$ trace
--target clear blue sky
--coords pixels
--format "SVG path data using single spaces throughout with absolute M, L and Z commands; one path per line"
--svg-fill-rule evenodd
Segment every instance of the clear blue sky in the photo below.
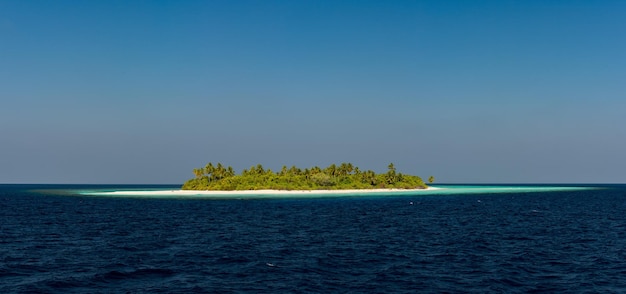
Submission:
M 0 183 L 180 183 L 193 176 L 192 169 L 211 161 L 232 165 L 237 171 L 257 163 L 277 170 L 284 164 L 305 167 L 350 161 L 363 169 L 384 171 L 390 161 L 401 171 L 426 177 L 433 175 L 441 182 L 485 183 L 518 182 L 626 182 L 626 1 L 0 1 Z

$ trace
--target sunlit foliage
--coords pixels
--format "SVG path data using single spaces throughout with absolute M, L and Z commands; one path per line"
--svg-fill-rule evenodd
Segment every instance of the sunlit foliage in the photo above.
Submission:
M 231 166 L 226 167 L 220 163 L 216 165 L 209 163 L 203 168 L 198 168 L 193 170 L 195 177 L 184 183 L 182 189 L 189 190 L 262 190 L 266 189 L 279 190 L 308 190 L 365 189 L 383 189 L 392 188 L 407 189 L 424 188 L 428 187 L 419 176 L 407 175 L 397 172 L 394 165 L 389 164 L 387 173 L 378 174 L 370 170 L 363 171 L 349 163 L 333 164 L 323 169 L 316 166 L 302 170 L 294 166 L 290 167 L 283 166 L 279 172 L 274 172 L 270 169 L 266 169 L 260 164 L 243 170 L 241 174 L 236 174 Z

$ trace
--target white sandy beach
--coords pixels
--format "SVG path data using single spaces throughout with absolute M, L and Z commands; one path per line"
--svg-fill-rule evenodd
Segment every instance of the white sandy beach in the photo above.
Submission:
M 425 189 L 362 189 L 340 190 L 249 190 L 227 191 L 193 190 L 165 190 L 143 191 L 136 191 L 130 190 L 124 191 L 102 192 L 96 193 L 99 195 L 123 196 L 124 195 L 149 196 L 165 196 L 169 195 L 174 196 L 184 196 L 201 195 L 205 196 L 236 195 L 309 195 L 332 194 L 363 194 L 380 193 L 421 192 L 442 189 L 435 187 L 429 187 Z

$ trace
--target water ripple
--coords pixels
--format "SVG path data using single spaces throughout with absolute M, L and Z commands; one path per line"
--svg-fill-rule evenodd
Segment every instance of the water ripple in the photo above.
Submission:
M 250 292 L 255 293 L 286 292 L 381 292 L 405 293 L 426 292 L 503 293 L 556 292 L 626 292 L 626 218 L 623 212 L 626 207 L 626 189 L 622 188 L 525 193 L 351 198 L 195 201 L 176 199 L 137 199 L 64 196 L 57 193 L 44 194 L 0 187 L 0 197 L 4 205 L 0 207 L 0 292 L 43 292 L 72 293 L 97 292 L 162 293 Z

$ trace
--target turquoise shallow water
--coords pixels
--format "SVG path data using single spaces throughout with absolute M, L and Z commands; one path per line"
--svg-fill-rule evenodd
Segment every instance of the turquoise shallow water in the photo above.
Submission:
M 504 193 L 522 193 L 545 192 L 570 191 L 595 189 L 599 189 L 602 187 L 586 186 L 558 185 L 446 185 L 444 186 L 434 186 L 442 189 L 427 191 L 427 194 L 435 195 L 446 194 L 481 194 Z
M 189 190 L 182 193 L 173 192 L 173 189 L 141 189 L 137 188 L 131 189 L 114 189 L 74 190 L 68 191 L 69 193 L 89 196 L 114 197 L 162 198 L 181 198 L 204 199 L 259 199 L 280 198 L 285 199 L 296 198 L 318 198 L 361 197 L 401 196 L 438 195 L 482 194 L 509 193 L 532 193 L 600 189 L 600 187 L 588 186 L 556 185 L 438 185 L 433 185 L 433 189 L 421 191 L 398 191 L 362 192 L 331 194 L 320 193 L 315 191 L 303 193 L 296 193 L 290 194 L 287 192 L 272 194 L 262 193 L 256 194 L 253 192 L 227 194 L 215 195 L 207 195 L 200 191 L 196 194 L 189 194 Z
M 402 195 L 391 194 L 362 196 L 352 195 L 318 198 L 289 197 L 285 198 L 208 199 L 191 196 L 162 198 L 154 197 L 83 195 L 79 194 L 121 190 L 156 191 L 176 190 L 179 186 L 134 186 L 0 185 L 0 293 L 388 293 L 626 293 L 626 185 L 577 186 L 559 185 L 437 185 L 445 189 Z

